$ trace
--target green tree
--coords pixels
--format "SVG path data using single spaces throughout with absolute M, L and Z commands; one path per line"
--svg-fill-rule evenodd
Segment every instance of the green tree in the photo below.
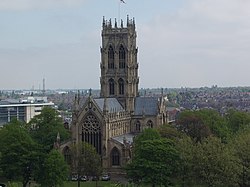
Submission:
M 221 142 L 219 138 L 214 137 L 210 137 L 195 145 L 195 151 L 193 157 L 195 163 L 193 168 L 196 174 L 196 178 L 199 182 L 204 183 L 209 187 L 218 186 L 236 186 L 238 178 L 237 179 L 238 168 L 239 170 L 238 164 L 237 157 L 235 157 L 233 150 L 227 145 Z
M 45 171 L 43 176 L 40 176 L 39 180 L 37 182 L 41 184 L 42 187 L 55 187 L 58 185 L 63 186 L 63 182 L 67 179 L 68 175 L 68 165 L 65 163 L 64 158 L 61 153 L 57 150 L 53 149 L 54 150 L 51 150 L 44 162 L 44 166 L 43 167 L 44 171 Z
M 166 138 L 174 140 L 177 140 L 184 136 L 182 132 L 178 131 L 175 127 L 168 124 L 165 124 L 161 126 L 157 129 L 159 133 L 162 138 Z
M 158 130 L 150 128 L 148 128 L 144 130 L 143 133 L 142 133 L 136 137 L 135 136 L 135 141 L 134 139 L 135 143 L 134 146 L 140 146 L 140 143 L 146 140 L 150 140 L 159 139 L 161 138 L 161 136 Z
M 4 177 L 5 177 L 9 180 L 17 180 L 22 181 L 23 187 L 25 187 L 29 181 L 36 163 L 36 155 L 37 157 L 36 147 L 37 147 L 35 143 L 32 139 L 22 123 L 16 120 L 15 120 L 10 123 L 5 125 L 0 131 L 0 151 L 1 153 L 0 166 L 3 172 Z
M 183 136 L 185 137 L 176 140 L 176 149 L 178 150 L 180 159 L 179 163 L 180 162 L 178 170 L 178 177 L 177 177 L 183 187 L 188 186 L 192 186 L 194 181 L 195 175 L 194 171 L 193 170 L 194 166 L 196 163 L 194 159 L 194 149 L 195 145 L 191 138 L 187 136 Z
M 101 162 L 101 158 L 99 154 L 97 153 L 95 148 L 91 145 L 85 142 L 81 142 L 71 147 L 71 152 L 72 164 L 71 168 L 72 172 L 76 172 L 78 176 L 85 176 L 83 175 L 90 176 L 95 176 L 99 177 L 101 175 L 102 171 Z M 80 186 L 80 180 L 78 180 L 78 186 Z
M 239 174 L 239 182 L 240 186 L 249 187 L 250 185 L 250 131 L 248 130 L 246 131 L 244 131 L 238 134 L 232 142 L 231 142 L 236 152 L 237 156 L 239 160 L 240 167 Z
M 172 178 L 178 167 L 179 156 L 177 150 L 175 149 L 173 141 L 165 138 L 161 138 L 159 134 L 156 130 L 152 129 L 147 129 L 140 135 L 136 138 L 134 148 L 134 154 L 131 162 L 127 165 L 126 169 L 128 178 L 130 178 L 134 183 L 139 184 L 143 183 L 150 184 L 153 186 L 158 185 L 170 186 L 172 182 Z
M 201 142 L 202 140 L 203 139 L 209 137 L 211 134 L 210 128 L 205 124 L 204 120 L 201 116 L 197 111 L 185 111 L 181 113 L 180 114 L 177 120 L 177 127 L 180 131 L 185 133 L 193 139 L 194 139 L 195 142 Z
M 238 111 L 234 110 L 230 110 L 226 116 L 226 117 L 228 124 L 228 125 L 233 133 L 235 133 L 239 131 L 240 130 L 245 129 L 250 127 L 250 114 L 246 112 Z
M 225 142 L 230 138 L 231 134 L 231 132 L 226 119 L 219 114 L 216 110 L 208 109 L 202 109 L 204 110 L 196 111 L 200 116 L 204 123 L 204 124 L 208 126 L 210 130 L 213 135 L 220 138 Z
M 68 139 L 69 137 L 69 133 L 64 127 L 62 120 L 59 116 L 57 112 L 57 111 L 50 107 L 44 107 L 41 112 L 42 113 L 38 115 L 33 118 L 28 125 L 29 126 L 31 135 L 36 142 L 41 145 L 46 153 L 49 153 L 52 149 L 56 140 L 58 132 L 60 135 L 60 140 L 63 141 Z

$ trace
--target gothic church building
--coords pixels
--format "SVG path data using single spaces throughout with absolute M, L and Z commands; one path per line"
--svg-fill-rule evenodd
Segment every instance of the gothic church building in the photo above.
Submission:
M 77 94 L 74 105 L 73 120 L 71 125 L 72 139 L 71 143 L 86 142 L 93 145 L 101 156 L 103 169 L 111 174 L 119 173 L 124 166 L 131 158 L 131 148 L 134 136 L 141 132 L 146 128 L 155 128 L 165 123 L 167 119 L 165 101 L 163 97 L 140 97 L 138 90 L 139 79 L 138 74 L 138 63 L 137 59 L 138 49 L 136 45 L 137 36 L 134 18 L 132 21 L 128 16 L 126 25 L 122 22 L 118 25 L 116 21 L 112 26 L 111 20 L 108 21 L 103 18 L 102 29 L 102 45 L 100 50 L 101 56 L 101 64 L 100 62 L 101 74 L 100 81 L 101 89 L 100 98 L 93 98 L 91 95 L 87 98 L 82 98 Z M 61 148 L 66 157 L 70 150 L 70 146 L 65 144 Z

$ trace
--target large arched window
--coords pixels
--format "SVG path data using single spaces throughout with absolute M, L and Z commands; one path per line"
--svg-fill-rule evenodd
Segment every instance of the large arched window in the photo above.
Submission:
M 115 147 L 114 147 L 111 152 L 111 160 L 112 158 L 111 162 L 112 166 L 119 166 L 120 164 L 120 154 L 117 148 Z
M 115 84 L 113 79 L 109 79 L 109 95 L 114 95 L 115 93 Z
M 141 128 L 141 124 L 139 120 L 135 122 L 137 123 L 135 124 L 136 126 L 136 132 L 140 132 Z
M 114 69 L 114 51 L 112 47 L 113 46 L 110 46 L 108 52 L 108 69 Z
M 101 156 L 101 127 L 100 122 L 97 118 L 96 116 L 91 113 L 90 113 L 86 116 L 85 116 L 82 122 L 82 141 L 90 144 L 96 148 L 97 154 L 98 152 Z
M 125 63 L 126 55 L 124 47 L 121 45 L 119 49 L 119 67 L 120 69 L 124 69 L 125 67 Z
M 124 80 L 120 78 L 118 81 L 119 87 L 119 93 L 120 95 L 124 95 Z

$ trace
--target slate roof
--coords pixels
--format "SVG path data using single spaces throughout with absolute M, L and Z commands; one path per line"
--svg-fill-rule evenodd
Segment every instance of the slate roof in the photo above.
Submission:
M 137 97 L 135 100 L 135 115 L 157 115 L 158 113 L 158 103 L 159 97 Z
M 113 112 L 120 112 L 124 111 L 124 109 L 120 103 L 116 98 L 106 98 L 106 102 L 107 110 L 112 113 Z M 94 99 L 94 100 L 102 112 L 103 110 L 104 102 L 104 98 L 98 98 Z
M 135 134 L 129 133 L 128 134 L 124 134 L 119 136 L 113 137 L 111 138 L 114 140 L 122 144 L 123 144 L 123 142 L 124 138 L 125 138 L 127 142 L 131 144 L 132 142 L 133 144 L 133 139 L 135 136 Z

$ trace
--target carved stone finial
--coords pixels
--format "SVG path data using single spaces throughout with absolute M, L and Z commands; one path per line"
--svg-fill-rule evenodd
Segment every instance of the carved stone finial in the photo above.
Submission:
M 121 18 L 121 28 L 123 28 L 123 20 Z
M 103 15 L 103 23 L 102 24 L 104 28 L 105 25 L 105 17 Z

